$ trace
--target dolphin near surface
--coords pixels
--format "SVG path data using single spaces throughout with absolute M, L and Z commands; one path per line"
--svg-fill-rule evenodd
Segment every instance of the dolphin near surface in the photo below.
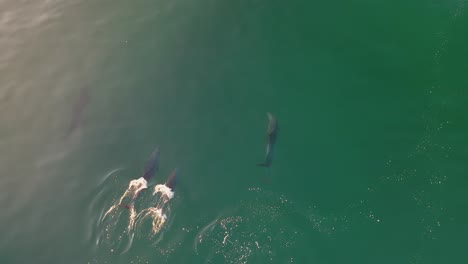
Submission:
M 277 120 L 275 116 L 269 112 L 267 114 L 269 121 L 267 132 L 267 142 L 265 158 L 264 162 L 262 163 L 257 164 L 258 166 L 269 167 L 270 167 L 272 162 L 274 149 L 276 143 L 278 131 L 279 129 Z
M 130 181 L 129 186 L 127 190 L 121 198 L 119 204 L 119 206 L 129 209 L 133 209 L 133 204 L 135 200 L 139 197 L 141 191 L 147 190 L 147 185 L 153 176 L 158 172 L 159 168 L 159 147 L 156 147 L 153 151 L 144 169 L 143 174 L 140 178 Z M 128 195 L 132 196 L 130 204 L 123 204 L 122 201 Z
M 177 182 L 177 179 L 179 171 L 178 168 L 175 168 L 170 175 L 166 181 L 164 185 L 171 189 L 171 191 L 173 191 Z
M 148 182 L 158 171 L 159 169 L 159 147 L 156 147 L 153 151 L 144 169 L 142 177 Z

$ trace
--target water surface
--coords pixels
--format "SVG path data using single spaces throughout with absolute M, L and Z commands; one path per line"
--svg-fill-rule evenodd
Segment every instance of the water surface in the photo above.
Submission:
M 467 48 L 465 0 L 375 2 L 245 1 L 119 1 L 4 0 L 0 2 L 0 199 L 2 206 L 0 221 L 0 263 L 465 263 L 466 226 L 465 177 L 467 118 Z M 160 170 L 149 185 L 163 184 L 174 168 L 180 168 L 180 176 L 164 227 L 155 235 L 149 235 L 148 223 L 131 236 L 126 230 L 129 213 L 124 207 L 114 219 L 113 230 L 106 230 L 105 212 L 119 200 L 131 181 L 141 176 L 146 161 L 156 144 L 161 150 Z M 268 111 L 277 115 L 281 129 L 271 169 L 254 166 L 264 157 Z M 145 208 L 157 205 L 151 192 L 145 192 L 136 205 Z

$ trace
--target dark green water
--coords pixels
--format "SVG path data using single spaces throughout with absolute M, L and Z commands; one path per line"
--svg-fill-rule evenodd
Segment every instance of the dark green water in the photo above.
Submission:
M 331 1 L 165 1 L 2 0 L 0 8 L 0 263 L 357 263 L 466 263 L 467 212 L 466 177 L 468 113 L 468 48 L 466 1 Z M 135 229 L 133 239 L 126 230 L 129 212 L 122 208 L 111 220 L 102 217 L 111 205 L 116 204 L 131 180 L 140 177 L 146 161 L 156 144 L 161 150 L 160 170 L 151 184 L 163 183 L 174 167 L 181 168 L 174 199 L 169 200 L 166 224 L 154 237 L 144 227 Z M 268 110 L 278 116 L 280 132 L 271 169 L 254 166 L 264 158 Z M 143 194 L 138 207 L 149 207 L 156 202 L 149 191 Z

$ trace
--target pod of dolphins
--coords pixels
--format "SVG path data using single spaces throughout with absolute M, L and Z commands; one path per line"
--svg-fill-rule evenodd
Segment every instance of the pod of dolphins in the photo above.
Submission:
M 123 204 L 121 199 L 119 206 L 129 209 L 132 209 L 134 201 L 142 190 L 146 190 L 148 188 L 147 184 L 159 170 L 159 158 L 160 154 L 159 147 L 156 147 L 153 151 L 143 171 L 142 175 L 139 179 L 131 181 L 129 188 L 130 189 L 134 182 L 141 182 L 138 188 L 134 194 L 133 199 L 130 204 Z M 172 193 L 175 187 L 178 174 L 178 170 L 176 167 L 169 176 L 167 180 L 164 185 L 169 188 Z
M 267 137 L 266 150 L 265 157 L 263 162 L 256 164 L 259 166 L 266 167 L 270 167 L 272 163 L 273 157 L 274 148 L 275 146 L 279 128 L 278 127 L 278 123 L 276 117 L 272 114 L 268 112 L 267 115 L 269 121 L 267 131 Z M 160 152 L 157 146 L 153 151 L 143 171 L 141 178 L 148 183 L 154 175 L 158 172 L 159 168 L 159 160 Z M 173 192 L 176 185 L 177 180 L 178 176 L 178 170 L 176 167 L 169 176 L 164 185 L 166 186 Z M 132 207 L 132 204 L 120 204 L 120 206 L 128 209 Z M 148 188 L 146 186 L 140 189 L 143 190 Z M 135 199 L 137 198 L 139 191 L 135 195 Z

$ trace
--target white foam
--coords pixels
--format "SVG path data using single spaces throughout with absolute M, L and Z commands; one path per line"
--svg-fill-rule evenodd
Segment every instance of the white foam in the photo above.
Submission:
M 158 184 L 160 185 L 156 185 L 153 192 L 153 195 L 157 194 L 158 192 L 167 197 L 168 200 L 172 199 L 174 195 L 174 193 L 170 188 L 163 184 Z
M 147 181 L 142 177 L 141 177 L 138 179 L 130 181 L 128 189 L 128 191 L 134 191 L 135 195 L 142 190 L 147 188 Z
M 153 195 L 160 193 L 161 195 L 155 199 L 155 206 L 144 209 L 139 213 L 138 213 L 133 205 L 135 200 L 138 196 L 139 192 L 147 188 L 147 181 L 142 177 L 137 179 L 130 181 L 128 188 L 122 196 L 118 204 L 114 205 L 105 213 L 104 218 L 106 216 L 120 205 L 128 206 L 130 212 L 128 229 L 129 235 L 136 226 L 140 224 L 145 218 L 150 217 L 152 218 L 152 226 L 153 234 L 158 233 L 163 227 L 167 219 L 166 213 L 169 212 L 169 208 L 165 208 L 166 203 L 173 198 L 174 192 L 170 188 L 163 184 L 156 185 L 154 189 Z M 124 199 L 126 200 L 124 204 Z
M 127 189 L 120 199 L 118 204 L 111 206 L 108 210 L 104 215 L 104 218 L 115 209 L 120 205 L 129 205 L 130 207 L 131 213 L 130 220 L 130 224 L 129 228 L 131 227 L 134 221 L 136 214 L 133 207 L 133 203 L 137 197 L 140 191 L 147 188 L 147 181 L 142 177 L 138 178 L 140 179 L 131 180 Z M 126 199 L 128 200 L 124 203 L 125 198 Z
M 149 208 L 150 214 L 151 214 L 153 219 L 152 224 L 152 229 L 154 234 L 158 233 L 161 230 L 165 223 L 167 218 L 166 214 L 164 214 L 161 208 Z

